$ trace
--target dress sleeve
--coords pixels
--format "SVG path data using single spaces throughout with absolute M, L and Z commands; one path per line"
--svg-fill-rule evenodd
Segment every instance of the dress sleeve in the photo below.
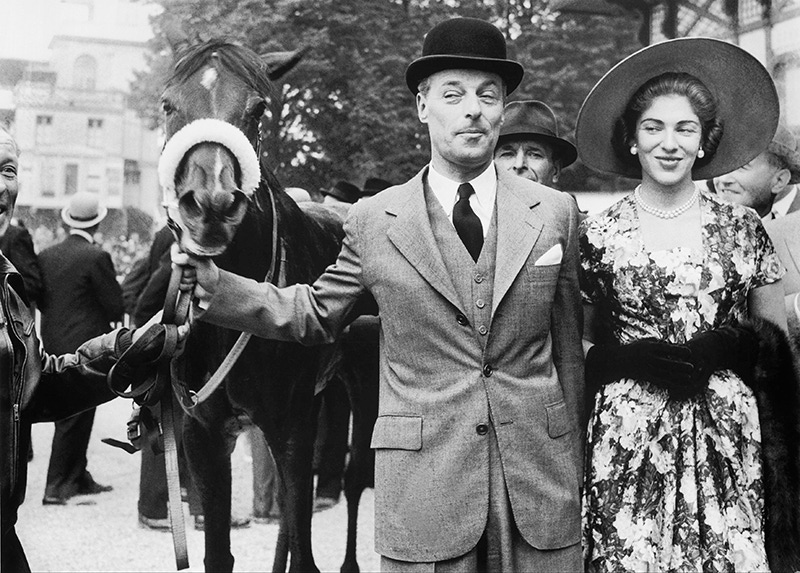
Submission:
M 779 281 L 786 274 L 786 270 L 779 258 L 773 244 L 760 219 L 754 216 L 753 221 L 753 235 L 755 243 L 755 253 L 756 262 L 754 274 L 751 280 L 751 288 L 756 288 Z

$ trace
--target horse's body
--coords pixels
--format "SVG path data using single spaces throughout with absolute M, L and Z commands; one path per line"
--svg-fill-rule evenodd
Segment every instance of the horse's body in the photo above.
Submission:
M 254 338 L 249 343 L 223 385 L 185 418 L 184 441 L 191 471 L 202 498 L 205 517 L 205 566 L 208 571 L 232 571 L 233 559 L 230 549 L 231 454 L 239 428 L 238 418 L 243 412 L 263 431 L 276 463 L 282 487 L 282 521 L 273 569 L 285 570 L 287 549 L 291 554 L 291 571 L 316 571 L 311 548 L 312 482 L 312 457 L 316 423 L 315 386 L 339 373 L 345 381 L 366 384 L 374 365 L 376 378 L 371 382 L 377 402 L 377 343 L 370 344 L 365 369 L 358 365 L 360 352 L 349 350 L 350 366 L 341 369 L 342 354 L 339 345 L 309 347 Z M 250 197 L 241 191 L 242 169 L 238 154 L 213 141 L 202 141 L 188 149 L 175 170 L 175 195 L 170 212 L 182 248 L 198 256 L 214 256 L 219 267 L 262 282 L 267 275 L 276 252 L 281 252 L 279 274 L 287 284 L 312 282 L 336 258 L 342 236 L 342 217 L 316 204 L 299 208 L 282 189 L 259 155 L 261 182 Z M 260 120 L 265 109 L 273 103 L 270 81 L 294 64 L 272 60 L 268 67 L 252 51 L 217 40 L 191 49 L 180 59 L 163 95 L 168 138 L 198 118 L 215 118 L 237 126 L 260 155 Z M 184 382 L 196 391 L 222 361 L 239 334 L 195 320 L 182 359 Z M 369 429 L 357 429 L 352 457 L 356 467 L 370 468 L 368 444 Z M 350 469 L 345 487 L 347 499 L 357 501 L 362 489 L 370 483 L 363 476 L 370 471 Z M 356 399 L 353 410 L 356 425 L 374 423 L 373 406 L 361 407 Z M 354 538 L 345 568 L 356 569 Z M 277 235 L 284 251 L 274 244 L 273 221 L 277 221 Z M 350 382 L 348 390 L 352 398 L 358 398 L 360 391 Z

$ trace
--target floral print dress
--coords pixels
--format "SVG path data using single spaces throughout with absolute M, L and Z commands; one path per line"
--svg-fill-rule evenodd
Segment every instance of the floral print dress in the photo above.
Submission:
M 768 571 L 763 532 L 763 491 L 759 418 L 754 395 L 731 370 L 715 371 L 704 394 L 686 401 L 670 400 L 666 391 L 643 380 L 622 379 L 601 388 L 596 395 L 588 429 L 583 510 L 583 546 L 587 571 Z M 697 333 L 739 320 L 747 316 L 747 296 L 750 290 L 778 280 L 785 272 L 756 213 L 740 206 L 725 204 L 706 194 L 700 197 L 703 252 L 682 247 L 647 253 L 642 239 L 636 205 L 630 194 L 602 213 L 581 223 L 582 288 L 584 301 L 594 305 L 605 341 L 625 343 L 648 337 L 681 344 Z

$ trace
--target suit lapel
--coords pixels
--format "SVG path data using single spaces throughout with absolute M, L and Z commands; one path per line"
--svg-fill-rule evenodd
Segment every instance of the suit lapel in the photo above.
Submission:
M 428 283 L 456 307 L 461 309 L 462 305 L 446 268 L 431 228 L 424 197 L 423 178 L 426 169 L 424 169 L 406 184 L 407 189 L 401 200 L 387 206 L 386 212 L 397 217 L 388 230 L 387 236 L 400 252 Z
M 497 213 L 497 247 L 492 304 L 492 317 L 522 268 L 537 240 L 543 227 L 543 223 L 536 210 L 539 200 L 525 200 L 509 185 L 499 175 L 496 205 Z

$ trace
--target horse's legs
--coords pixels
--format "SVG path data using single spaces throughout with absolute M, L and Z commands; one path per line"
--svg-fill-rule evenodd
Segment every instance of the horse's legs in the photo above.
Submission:
M 187 416 L 184 431 L 184 440 L 191 472 L 202 501 L 204 516 L 205 558 L 204 563 L 206 572 L 224 572 L 233 570 L 234 559 L 230 550 L 231 480 L 231 461 L 230 456 L 235 440 L 235 435 L 225 429 L 223 424 L 216 424 L 207 428 L 191 416 Z
M 358 513 L 361 496 L 365 488 L 374 486 L 374 453 L 369 446 L 378 411 L 378 385 L 379 369 L 377 335 L 374 340 L 369 339 L 344 345 L 344 351 L 346 370 L 342 376 L 350 399 L 353 418 L 353 429 L 350 456 L 344 477 L 344 492 L 347 503 L 348 517 L 347 541 L 345 558 L 341 568 L 341 573 L 358 573 L 360 569 L 357 560 L 357 533 Z

